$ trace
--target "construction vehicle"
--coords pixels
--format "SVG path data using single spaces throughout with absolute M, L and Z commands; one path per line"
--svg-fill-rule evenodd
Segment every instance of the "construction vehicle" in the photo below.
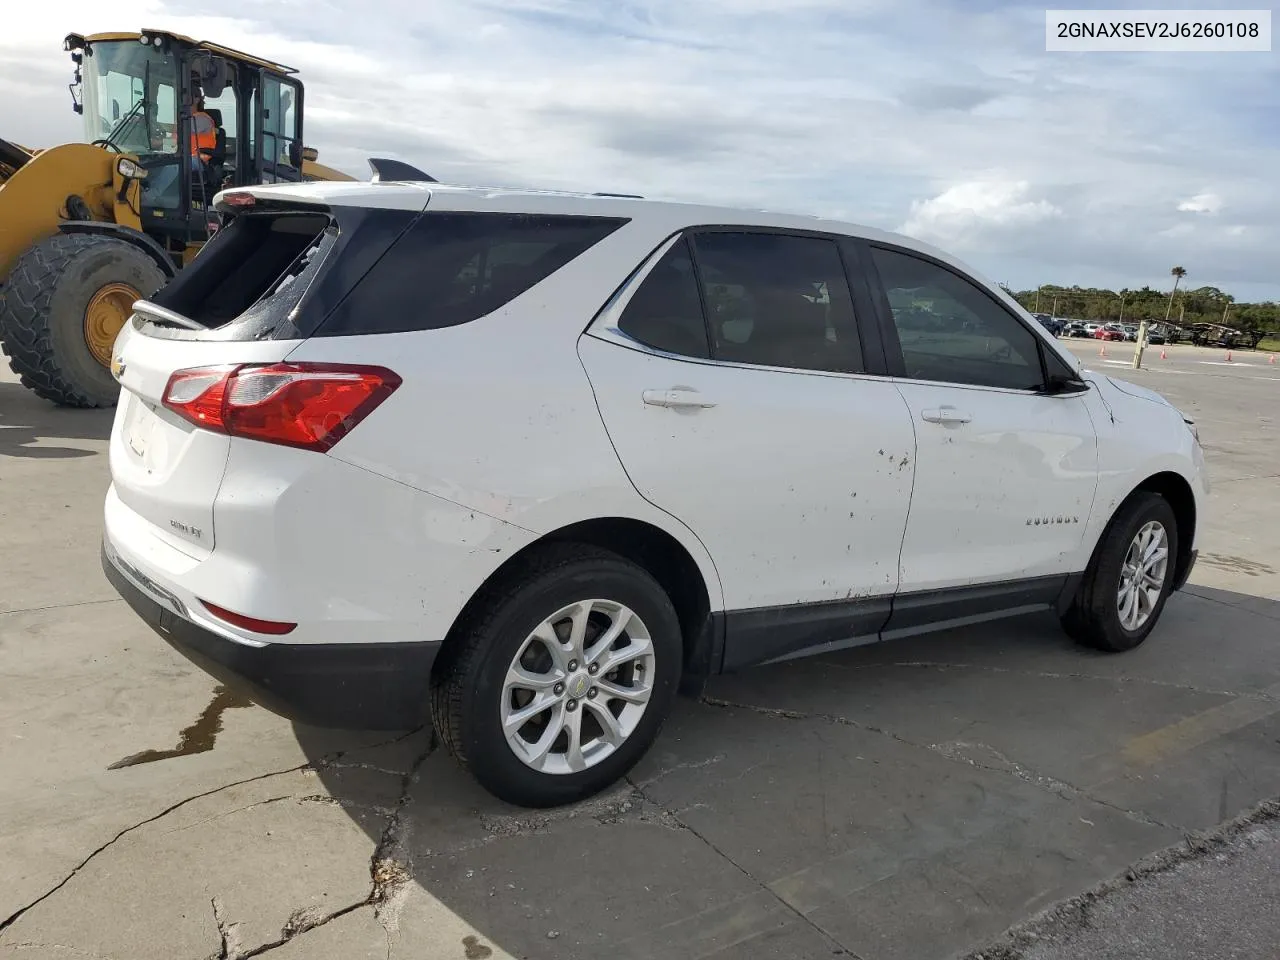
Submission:
M 87 141 L 35 151 L 0 139 L 0 345 L 23 384 L 45 399 L 70 407 L 113 406 L 120 390 L 110 371 L 113 344 L 137 300 L 151 296 L 191 260 L 219 225 L 211 200 L 223 188 L 268 182 L 355 179 L 316 162 L 316 150 L 302 145 L 304 89 L 292 68 L 226 47 L 158 30 L 136 33 L 70 34 L 63 43 L 74 64 L 72 108 L 83 116 Z M 203 112 L 214 122 L 216 137 L 195 152 L 195 116 Z

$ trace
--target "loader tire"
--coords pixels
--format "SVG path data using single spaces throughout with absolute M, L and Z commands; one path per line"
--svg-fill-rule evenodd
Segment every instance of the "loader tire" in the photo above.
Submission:
M 0 346 L 21 383 L 39 396 L 61 406 L 87 408 L 115 406 L 120 390 L 111 373 L 109 354 L 114 316 L 132 292 L 142 299 L 151 296 L 167 282 L 167 276 L 148 254 L 122 239 L 82 234 L 58 234 L 32 246 L 19 257 L 0 292 Z M 90 345 L 91 337 L 99 348 L 97 357 Z

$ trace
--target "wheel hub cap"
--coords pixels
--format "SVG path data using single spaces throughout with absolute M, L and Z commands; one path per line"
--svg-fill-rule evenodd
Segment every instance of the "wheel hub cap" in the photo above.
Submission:
M 596 599 L 570 604 L 548 617 L 529 634 L 511 662 L 503 685 L 499 719 L 509 747 L 524 764 L 542 773 L 562 775 L 579 772 L 597 764 L 617 750 L 635 730 L 648 705 L 654 683 L 654 649 L 648 628 L 634 611 L 615 601 Z
M 1167 530 L 1157 521 L 1150 521 L 1140 529 L 1131 543 L 1122 566 L 1117 596 L 1117 607 L 1121 624 L 1126 630 L 1135 631 L 1144 626 L 1150 618 L 1160 597 L 1168 573 L 1169 545 Z
M 97 362 L 104 367 L 110 367 L 113 347 L 117 336 L 132 312 L 132 304 L 142 297 L 137 289 L 124 282 L 113 282 L 105 285 L 95 292 L 86 307 L 83 324 L 86 345 Z

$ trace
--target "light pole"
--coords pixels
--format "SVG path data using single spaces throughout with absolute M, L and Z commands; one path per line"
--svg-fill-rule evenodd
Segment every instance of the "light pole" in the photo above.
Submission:
M 1148 333 L 1148 322 L 1146 316 L 1141 320 L 1132 363 L 1133 369 L 1140 369 Z M 1185 276 L 1187 272 L 1182 266 L 1174 266 L 1169 273 L 1176 279 L 1168 302 L 1165 320 L 1165 326 L 1167 327 L 1170 319 L 1172 306 L 1181 278 Z

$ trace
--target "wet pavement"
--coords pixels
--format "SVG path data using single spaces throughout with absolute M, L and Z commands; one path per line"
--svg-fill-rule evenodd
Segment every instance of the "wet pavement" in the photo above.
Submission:
M 1199 420 L 1215 487 L 1198 569 L 1147 645 L 1113 657 L 1074 647 L 1048 615 L 1026 617 L 754 670 L 712 681 L 702 701 L 682 700 L 652 752 L 618 788 L 574 808 L 532 812 L 498 804 L 459 771 L 426 730 L 407 736 L 338 734 L 294 726 L 256 707 L 246 708 L 154 637 L 111 592 L 96 566 L 108 415 L 53 409 L 0 378 L 0 956 L 67 958 L 497 958 L 512 957 L 945 958 L 982 950 L 990 957 L 1144 956 L 1122 946 L 1165 934 L 1166 957 L 1274 957 L 1274 932 L 1227 902 L 1275 895 L 1275 829 L 1261 822 L 1167 858 L 1280 792 L 1280 551 L 1270 507 L 1280 501 L 1280 464 L 1271 421 L 1280 383 L 1257 371 L 1215 367 L 1190 350 L 1160 374 L 1107 370 L 1160 389 Z M 1199 909 L 1220 917 L 1217 955 L 1177 931 Z

